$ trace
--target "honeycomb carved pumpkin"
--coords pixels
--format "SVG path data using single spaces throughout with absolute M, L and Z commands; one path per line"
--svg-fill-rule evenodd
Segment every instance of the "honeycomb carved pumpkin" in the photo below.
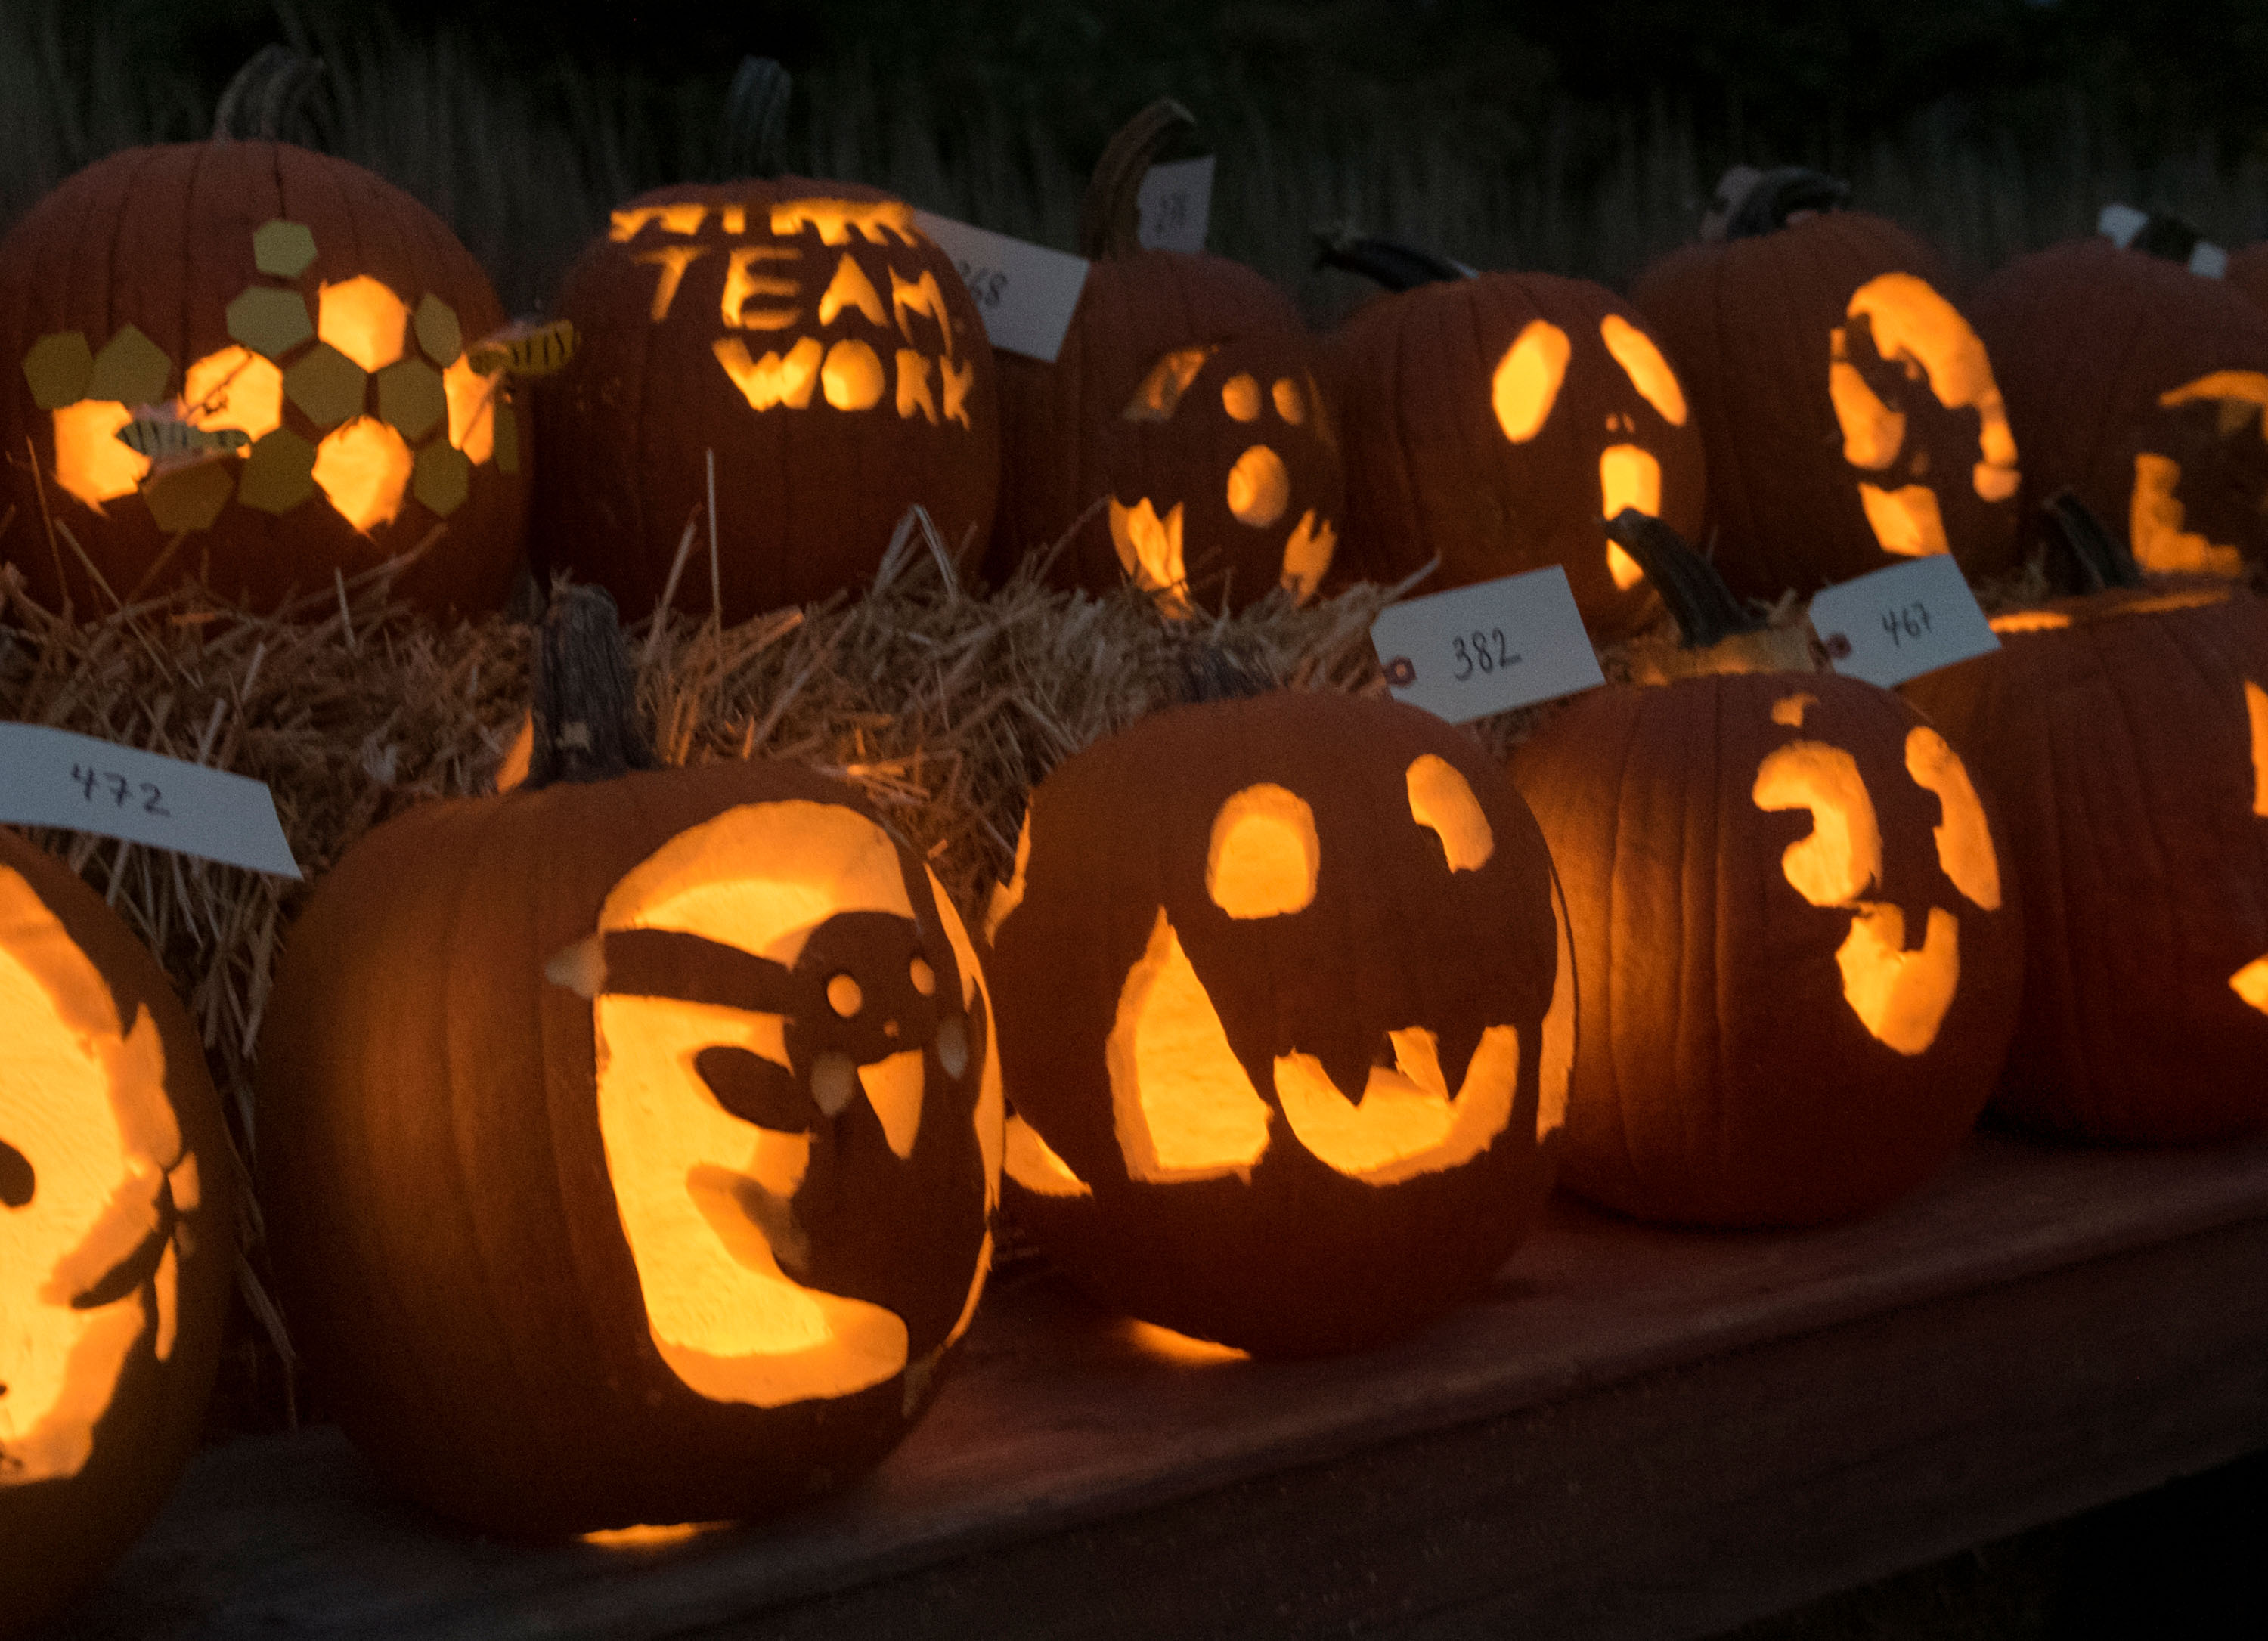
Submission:
M 2268 1124 L 2268 607 L 2241 588 L 2194 577 L 2145 583 L 2121 571 L 2106 537 L 2080 519 L 2059 529 L 2087 557 L 2097 591 L 1995 618 L 2002 649 L 1901 687 L 1962 748 L 2000 798 L 2032 947 L 2017 1033 L 1995 1107 L 2021 1122 L 2073 1137 L 2154 1144 L 2220 1139 Z
M 1587 629 L 1598 641 L 1625 637 L 1660 611 L 1637 563 L 1605 534 L 1604 520 L 1632 507 L 1689 534 L 1699 529 L 1705 501 L 1705 455 L 1683 386 L 1648 327 L 1627 304 L 1594 283 L 1540 274 L 1491 273 L 1468 277 L 1452 265 L 1438 265 L 1447 276 L 1406 283 L 1424 261 L 1397 248 L 1359 240 L 1335 245 L 1326 259 L 1387 281 L 1400 291 L 1359 308 L 1332 339 L 1343 389 L 1351 540 L 1359 544 L 1360 574 L 1383 582 L 1401 579 L 1438 556 L 1441 565 L 1425 589 L 1447 588 L 1557 563 L 1564 567 Z
M 290 1317 L 329 1407 L 387 1476 L 424 1503 L 490 1530 L 541 1534 L 747 1516 L 833 1486 L 874 1463 L 918 1414 L 973 1314 L 989 1265 L 1003 1130 L 990 1011 L 973 946 L 935 879 L 848 789 L 805 770 L 761 762 L 638 770 L 626 717 L 628 666 L 611 649 L 615 690 L 540 686 L 536 769 L 504 797 L 423 806 L 370 834 L 324 879 L 291 935 L 261 1046 L 263 1182 Z M 618 644 L 601 592 L 558 605 L 545 676 L 574 678 L 568 645 Z
M 2000 572 L 2015 563 L 2020 429 L 2013 427 L 1985 342 L 1943 291 L 1934 253 L 1889 221 L 1859 212 L 1824 210 L 1755 220 L 1733 213 L 1749 231 L 1680 248 L 1638 276 L 1632 295 L 1684 380 L 1708 456 L 1712 562 L 1738 595 L 1771 600 L 1790 588 L 1806 592 L 1916 556 L 1949 551 L 1970 576 Z M 1782 192 L 1786 201 L 1818 200 L 1799 188 Z
M 70 177 L 0 239 L 0 438 L 14 453 L 0 485 L 15 519 L 0 545 L 36 599 L 92 614 L 199 575 L 218 594 L 269 608 L 423 547 L 395 587 L 428 608 L 476 613 L 501 604 L 520 557 L 530 467 L 525 431 L 506 378 L 475 369 L 467 350 L 503 327 L 505 319 L 484 274 L 442 222 L 408 195 L 354 164 L 277 142 L 217 140 L 121 151 Z
M 1061 350 L 1052 364 L 1012 355 L 1001 357 L 1004 490 L 990 567 L 1003 580 L 1022 557 L 1072 537 L 1049 568 L 1055 584 L 1102 592 L 1128 583 L 1153 593 L 1165 614 L 1183 616 L 1194 607 L 1246 606 L 1280 586 L 1302 603 L 1324 582 L 1337 548 L 1344 499 L 1340 451 L 1321 349 L 1285 294 L 1258 273 L 1221 256 L 1139 248 L 1131 228 L 1134 193 L 1154 153 L 1193 121 L 1178 106 L 1165 101 L 1139 114 L 1107 151 L 1090 184 L 1081 253 L 1093 260 Z
M 2146 572 L 2240 575 L 2246 562 L 2268 562 L 2268 317 L 2228 282 L 2196 275 L 2179 263 L 2094 236 L 2018 258 L 1979 284 L 1972 305 L 2000 372 L 2036 496 L 2072 489 L 2097 517 L 2125 528 L 2135 560 Z
M 11 832 L 0 831 L 0 1015 L 10 1045 L 0 1075 L 0 1633 L 14 1635 L 63 1602 L 130 1542 L 171 1490 L 200 1437 L 235 1261 L 231 1158 L 197 1036 L 162 970 L 102 901 L 63 866 Z
M 1668 682 L 1612 686 L 1581 695 L 1514 754 L 1512 773 L 1542 826 L 1564 882 L 1582 990 L 1562 1179 L 1577 1193 L 1637 1218 L 1727 1226 L 1815 1223 L 1867 1211 L 1911 1188 L 1950 1156 L 1986 1103 L 2013 1029 L 2022 964 L 2022 932 L 1984 799 L 1945 737 L 1890 692 L 1831 674 L 1759 669 L 1752 636 L 1730 637 Z M 1685 570 L 1656 574 L 1689 636 L 1705 629 L 1682 587 L 1707 567 L 1688 553 Z
M 1172 1329 L 1266 1354 L 1305 1354 L 1357 1347 L 1417 1326 L 1482 1287 L 1530 1223 L 1550 1181 L 1575 1004 L 1547 857 L 1525 806 L 1467 737 L 1410 708 L 1329 695 L 1282 693 L 1161 712 L 1064 762 L 1034 792 L 1013 874 L 987 915 L 1012 1117 L 1007 1164 L 1019 1222 L 1035 1230 L 1057 1263 L 1106 1303 Z

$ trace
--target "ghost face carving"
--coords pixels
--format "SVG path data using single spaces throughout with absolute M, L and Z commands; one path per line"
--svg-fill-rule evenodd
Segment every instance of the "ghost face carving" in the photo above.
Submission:
M 850 808 L 794 801 L 741 806 L 676 837 L 608 895 L 596 938 L 562 966 L 571 982 L 595 965 L 599 1119 L 612 1183 L 655 1345 L 677 1377 L 703 1397 L 766 1406 L 853 1393 L 931 1363 L 968 1321 L 989 1258 L 984 1163 L 977 1119 L 990 1049 L 974 960 L 946 924 L 941 894 L 876 824 Z M 936 1198 L 959 1205 L 952 1218 L 908 1214 L 906 1203 Z
M 1375 556 L 1366 572 L 1381 580 L 1399 579 L 1439 554 L 1442 567 L 1427 591 L 1556 563 L 1562 564 L 1594 638 L 1615 638 L 1644 625 L 1657 607 L 1636 563 L 1605 537 L 1603 520 L 1632 506 L 1694 536 L 1702 525 L 1704 467 L 1700 438 L 1683 384 L 1654 335 L 1633 311 L 1602 286 L 1542 275 L 1493 274 L 1414 288 L 1356 312 L 1336 339 L 1344 379 L 1351 539 Z
M 2239 1134 L 2268 1122 L 2268 1091 L 2257 1071 L 2268 1051 L 2268 610 L 2236 585 L 2196 585 L 2107 592 L 1996 619 L 1999 651 L 1909 683 L 1903 690 L 1961 744 L 1973 769 L 1998 797 L 2012 843 L 2005 857 L 2020 893 L 2032 950 L 2057 954 L 2028 966 L 2021 1023 L 1996 1104 L 2027 1125 L 2095 1139 L 2147 1144 L 2193 1143 Z
M 996 898 L 992 917 L 1005 1067 L 1017 1106 L 1008 1163 L 1027 1214 L 1065 1267 L 1108 1301 L 1162 1325 L 1265 1352 L 1333 1350 L 1406 1328 L 1462 1297 L 1502 1259 L 1547 1181 L 1572 1048 L 1574 975 L 1562 956 L 1549 867 L 1528 816 L 1469 742 L 1398 706 L 1286 693 L 1161 714 L 1064 763 L 1034 796 L 1020 869 Z M 1435 938 L 1457 927 L 1495 931 L 1477 946 Z M 1122 863 L 1098 880 L 1094 861 Z
M 2014 1020 L 2023 950 L 1984 799 L 1948 739 L 1885 691 L 1830 675 L 1751 673 L 1591 692 L 1514 754 L 1513 771 L 1542 823 L 1565 884 L 1582 993 L 1565 1175 L 1569 1186 L 1617 1210 L 1651 1218 L 1724 1225 L 1806 1223 L 1861 1213 L 1912 1187 L 1951 1154 L 1988 1098 Z
M 1279 584 L 1300 603 L 1312 597 L 1329 568 L 1336 546 L 1343 489 L 1336 430 L 1315 373 L 1315 349 L 1301 334 L 1277 331 L 1172 349 L 1150 365 L 1118 416 L 1107 519 L 1111 543 L 1128 580 L 1156 594 L 1168 614 L 1187 614 L 1198 588 L 1245 604 Z

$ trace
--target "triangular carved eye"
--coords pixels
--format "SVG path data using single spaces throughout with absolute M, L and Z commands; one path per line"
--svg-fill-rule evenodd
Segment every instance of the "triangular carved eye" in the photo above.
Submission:
M 1173 416 L 1182 398 L 1204 367 L 1205 361 L 1219 349 L 1216 343 L 1174 350 L 1160 357 L 1145 376 L 1121 415 L 1123 419 L 1136 422 L 1165 422 Z

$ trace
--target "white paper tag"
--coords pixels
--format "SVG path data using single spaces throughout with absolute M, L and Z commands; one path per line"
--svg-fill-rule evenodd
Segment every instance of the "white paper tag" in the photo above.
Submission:
M 1822 590 L 1811 601 L 1808 617 L 1835 672 L 1886 688 L 2000 647 L 1955 561 L 1940 553 L 1900 563 Z
M 266 784 L 247 777 L 43 725 L 0 724 L 0 822 L 66 828 L 117 837 L 290 878 L 300 878 Z
M 1381 611 L 1371 628 L 1373 642 L 1395 698 L 1457 723 L 1578 692 L 1605 682 L 1561 566 L 1550 567 L 1396 603 Z
M 1214 178 L 1215 157 L 1209 155 L 1192 159 L 1150 166 L 1138 188 L 1138 242 L 1145 249 L 1160 249 L 1195 254 L 1204 252 L 1209 225 L 1210 197 Z
M 1050 363 L 1057 357 L 1083 287 L 1088 266 L 1085 259 L 922 211 L 914 212 L 915 224 L 952 257 L 982 317 L 991 345 Z

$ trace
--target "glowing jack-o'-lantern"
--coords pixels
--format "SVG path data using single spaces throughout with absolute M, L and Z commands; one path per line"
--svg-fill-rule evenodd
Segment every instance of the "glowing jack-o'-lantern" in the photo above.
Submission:
M 1512 770 L 1543 827 L 1564 880 L 1582 990 L 1563 1178 L 1577 1192 L 1640 1218 L 1729 1225 L 1808 1223 L 1866 1211 L 1911 1188 L 1951 1155 L 1986 1101 L 2014 1024 L 2022 955 L 2021 924 L 2003 881 L 1992 820 L 1962 760 L 1937 731 L 1888 691 L 1831 674 L 1763 670 L 1749 640 L 1733 636 L 1723 649 L 1685 658 L 1685 676 L 1587 693 L 1515 753 Z M 1685 596 L 1706 566 L 1688 553 L 1683 569 L 1657 577 L 1689 637 L 1722 633 Z
M 422 807 L 371 834 L 321 882 L 290 944 L 261 1043 L 262 1156 L 280 1270 L 298 1338 L 341 1422 L 407 1491 L 464 1520 L 513 1533 L 562 1532 L 744 1516 L 846 1479 L 880 1457 L 926 1402 L 943 1358 L 968 1326 L 989 1264 L 1003 1123 L 990 1012 L 973 946 L 934 879 L 848 790 L 803 770 L 755 763 L 625 773 L 618 758 L 544 769 L 541 748 L 591 735 L 591 719 L 571 706 L 541 709 L 536 772 L 504 797 Z
M 0 1630 L 12 1634 L 63 1600 L 133 1538 L 171 1488 L 198 1439 L 233 1261 L 225 1140 L 195 1033 L 158 967 L 102 902 L 63 866 L 10 833 L 0 833 L 0 1011 L 10 1044 L 0 1074 Z
M 503 326 L 504 316 L 480 268 L 431 212 L 359 166 L 285 143 L 221 140 L 125 151 L 87 167 L 48 195 L 0 243 L 0 353 L 11 365 L 0 401 L 0 435 L 18 455 L 1 481 L 18 521 L 0 546 L 39 599 L 95 610 L 199 575 L 218 593 L 266 607 L 422 548 L 395 586 L 414 601 L 473 613 L 501 603 L 518 561 L 529 474 L 519 415 L 504 377 L 474 371 L 465 350 Z
M 2238 575 L 2246 561 L 2268 561 L 2268 317 L 2226 282 L 2192 273 L 2182 264 L 2098 237 L 2062 244 L 2015 260 L 1978 285 L 1972 307 L 1999 368 L 2036 496 L 2072 489 L 2099 518 L 2127 527 L 2133 556 L 2146 572 Z
M 1261 1352 L 1297 1354 L 1349 1348 L 1416 1326 L 1482 1286 L 1523 1231 L 1549 1185 L 1572 1041 L 1574 983 L 1543 843 L 1515 793 L 1466 738 L 1418 712 L 1388 703 L 1289 692 L 1167 710 L 1064 762 L 1034 792 L 1013 875 L 987 914 L 1012 1117 L 1006 1164 L 1019 1212 L 1062 1267 L 1108 1303 L 1169 1328 Z
M 1428 586 L 1454 586 L 1556 563 L 1565 567 L 1587 626 L 1596 639 L 1625 637 L 1659 612 L 1637 563 L 1603 532 L 1603 520 L 1632 507 L 1689 533 L 1699 528 L 1705 496 L 1703 448 L 1678 375 L 1637 313 L 1601 285 L 1546 275 L 1496 273 L 1410 283 L 1406 270 L 1423 262 L 1400 248 L 1359 240 L 1332 242 L 1326 259 L 1400 286 L 1401 293 L 1359 308 L 1332 340 L 1344 385 L 1351 540 L 1361 543 L 1361 571 L 1377 580 L 1397 580 L 1439 555 L 1441 567 Z
M 1738 216 L 1724 239 L 1683 247 L 1640 275 L 1632 294 L 1684 379 L 1709 458 L 1712 562 L 1736 594 L 1771 600 L 1790 587 L 1805 592 L 1917 556 L 1950 552 L 1970 575 L 1998 572 L 2014 564 L 2021 434 L 2003 401 L 1999 354 L 1941 291 L 1934 254 L 1883 218 L 1831 209 L 1807 209 L 1777 222 Z M 1786 200 L 1825 203 L 1793 176 Z
M 2076 1137 L 2139 1143 L 2183 1143 L 2222 1137 L 2268 1124 L 2268 605 L 2228 583 L 2191 578 L 2144 585 L 2085 515 L 2059 510 L 2057 533 L 2079 552 L 2098 592 L 1995 618 L 2001 650 L 1902 687 L 1963 749 L 2001 800 L 2032 949 L 2053 955 L 2029 965 L 2019 1028 L 1995 1107 L 2024 1123 Z
M 1062 347 L 1052 364 L 1010 355 L 1002 357 L 1003 497 L 990 566 L 1003 579 L 1020 558 L 1071 537 L 1049 570 L 1055 584 L 1102 592 L 1128 582 L 1154 593 L 1166 614 L 1186 615 L 1193 606 L 1248 605 L 1280 586 L 1304 603 L 1330 571 L 1342 525 L 1344 488 L 1334 408 L 1325 390 L 1322 353 L 1286 296 L 1258 273 L 1218 255 L 1139 249 L 1130 218 L 1135 189 L 1156 151 L 1192 121 L 1168 101 L 1144 111 L 1105 154 L 1090 182 L 1080 251 L 1093 260 Z
M 951 259 L 920 231 L 905 202 L 856 183 L 781 177 L 657 189 L 622 205 L 569 272 L 558 305 L 582 337 L 577 362 L 538 392 L 538 415 L 558 474 L 538 497 L 537 556 L 608 587 L 633 612 L 652 608 L 671 585 L 689 522 L 714 504 L 716 591 L 725 620 L 826 597 L 873 572 L 908 506 L 924 505 L 950 547 L 974 560 L 991 526 L 1000 454 L 993 357 L 976 310 Z M 695 571 L 674 581 L 679 607 L 707 611 L 713 593 L 710 575 Z

